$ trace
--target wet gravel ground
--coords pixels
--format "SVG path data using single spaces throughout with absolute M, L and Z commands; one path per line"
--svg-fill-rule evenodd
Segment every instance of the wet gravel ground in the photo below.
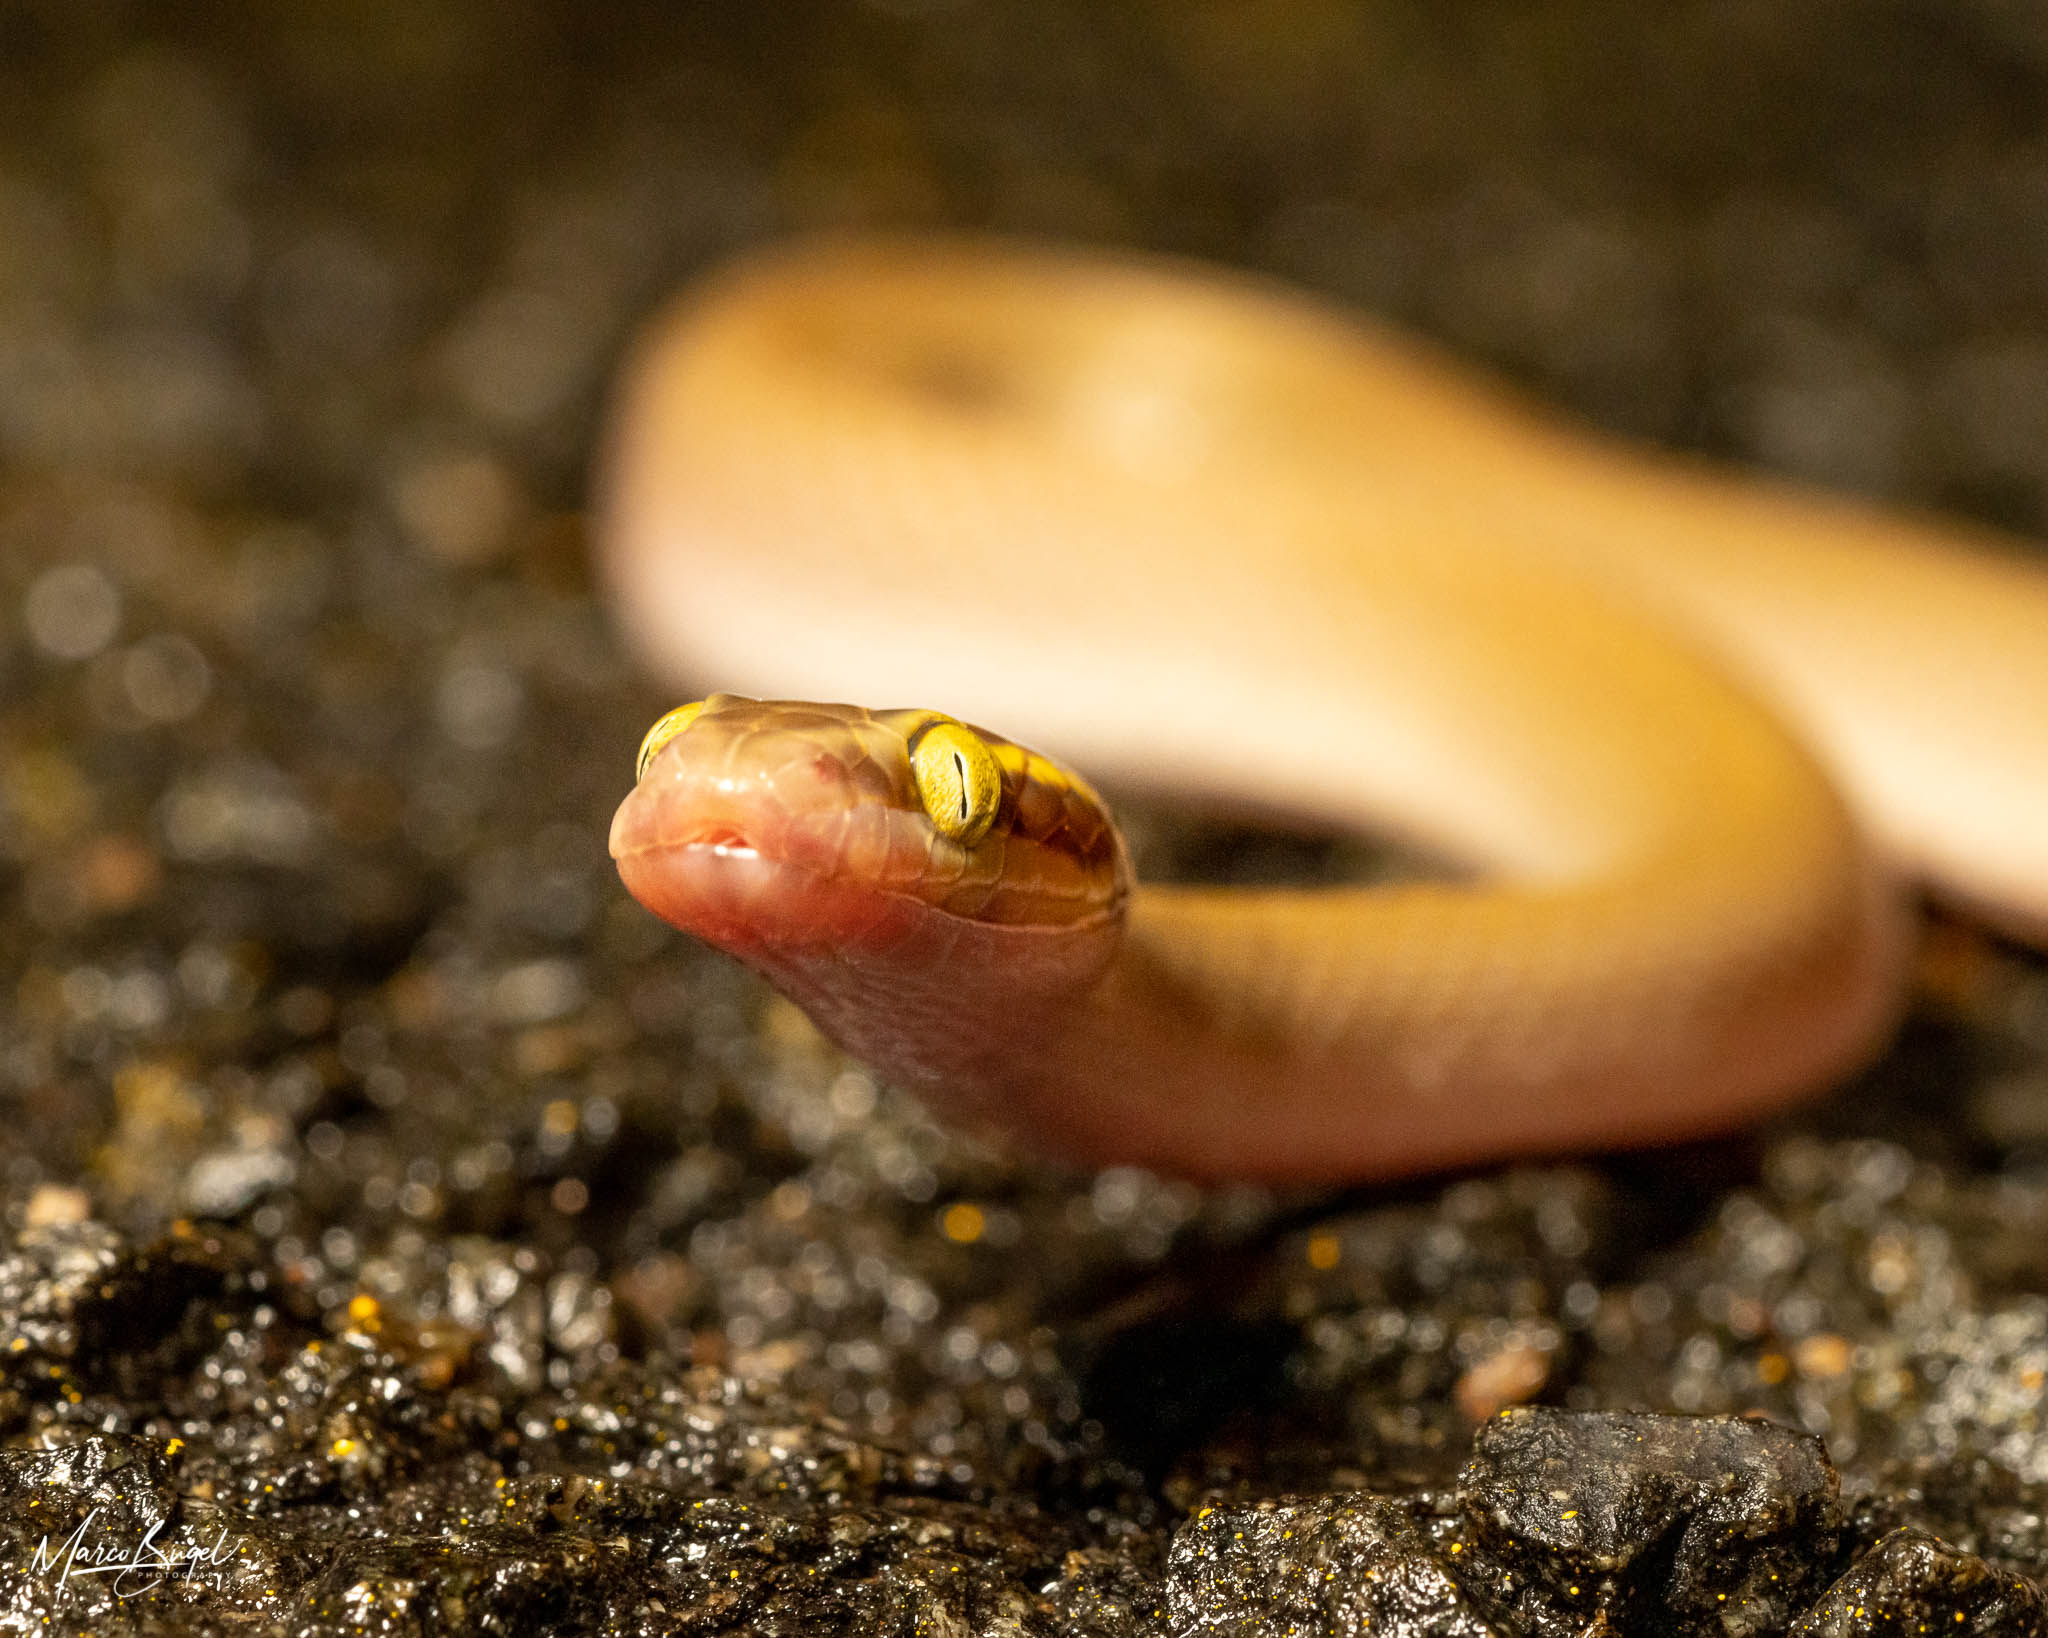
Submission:
M 1404 321 L 1617 429 L 2048 533 L 2048 21 L 2007 0 L 1674 4 L 1210 0 L 1126 7 L 889 0 L 863 5 L 197 4 L 0 0 L 0 1630 L 15 1632 L 1351 1633 L 2009 1633 L 2048 1631 L 2048 972 L 1955 925 L 1930 946 L 1924 1015 L 1865 1085 L 1763 1134 L 1688 1150 L 1311 1198 L 1034 1167 L 952 1135 L 821 1045 L 799 1018 L 626 902 L 603 855 L 604 825 L 658 698 L 615 647 L 584 563 L 580 490 L 604 385 L 631 330 L 676 283 L 747 240 L 818 224 L 962 222 L 1193 252 L 1287 274 Z M 1268 857 L 1153 817 L 1155 850 L 1229 871 Z

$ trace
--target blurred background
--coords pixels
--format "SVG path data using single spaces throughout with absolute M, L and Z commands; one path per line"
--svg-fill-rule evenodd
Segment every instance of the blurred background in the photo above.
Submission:
M 973 1494 L 1121 1437 L 1145 1462 L 1327 1482 L 1443 1469 L 1493 1404 L 1519 1398 L 1765 1411 L 1824 1435 L 1866 1487 L 1935 1437 L 1880 1392 L 1864 1333 L 1974 1302 L 2015 1315 L 1996 1369 L 2040 1363 L 2048 992 L 2025 970 L 1996 979 L 1996 1040 L 1916 1034 L 1881 1087 L 1749 1150 L 1653 1176 L 1561 1168 L 1428 1190 L 1288 1241 L 1298 1202 L 1022 1167 L 942 1132 L 623 899 L 603 852 L 604 825 L 661 698 L 616 647 L 585 562 L 581 505 L 608 381 L 635 328 L 682 282 L 752 241 L 819 226 L 946 224 L 1193 254 L 1285 277 L 1402 324 L 1607 429 L 2036 533 L 2048 524 L 2048 12 L 2023 0 L 1032 0 L 783 0 L 753 3 L 0 0 L 0 1109 L 0 1211 L 16 1235 L 62 1231 L 124 1268 L 181 1222 L 235 1225 L 200 1286 L 250 1337 L 349 1337 L 420 1393 L 479 1379 L 505 1397 L 571 1392 L 639 1359 L 724 1366 L 918 1454 L 922 1483 Z M 1283 1236 L 1226 1332 L 1262 1384 L 1292 1383 L 1290 1435 L 1203 1444 L 1243 1381 L 1170 1405 L 1146 1387 L 1155 1334 L 1104 1307 L 1186 1259 Z M 275 1476 L 178 1397 L 221 1361 L 202 1347 L 94 1379 L 74 1338 L 0 1395 L 0 1427 L 21 1440 L 91 1427 L 186 1438 L 228 1495 Z M 324 1496 L 370 1483 L 307 1431 Z M 40 1262 L 9 1300 L 84 1303 Z M 2048 1458 L 2024 1443 L 2000 1480 L 2039 1486 Z M 2012 1431 L 1981 1403 L 1959 1417 L 1993 1443 Z M 1356 1234 L 1350 1275 L 1317 1251 Z M 1101 1357 L 1122 1387 L 1090 1399 Z

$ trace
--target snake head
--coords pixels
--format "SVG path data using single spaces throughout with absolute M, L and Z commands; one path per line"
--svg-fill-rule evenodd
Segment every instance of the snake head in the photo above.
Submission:
M 659 917 L 759 969 L 842 1044 L 893 1077 L 924 1085 L 965 1077 L 982 1056 L 1015 1050 L 1019 1034 L 1054 1027 L 1052 1015 L 1098 979 L 1115 949 L 1132 878 L 1122 843 L 1102 801 L 1081 779 L 1035 752 L 936 712 L 758 700 L 720 694 L 664 717 L 643 746 L 640 778 L 613 820 L 610 848 L 627 889 Z

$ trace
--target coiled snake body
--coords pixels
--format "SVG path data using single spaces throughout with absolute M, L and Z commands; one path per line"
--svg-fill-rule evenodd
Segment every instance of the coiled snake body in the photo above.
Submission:
M 955 1108 L 1067 1155 L 1211 1175 L 1338 1179 L 1711 1130 L 1839 1078 L 1875 1050 L 1901 1002 L 1907 874 L 2023 933 L 2048 928 L 2048 575 L 1987 539 L 1592 441 L 1309 301 L 1183 268 L 969 242 L 827 242 L 757 257 L 694 293 L 648 343 L 623 398 L 600 491 L 599 553 L 629 635 L 666 674 L 776 699 L 912 701 L 951 713 L 772 704 L 716 695 L 660 744 L 613 826 L 613 850 L 636 897 L 761 968 L 857 1054 Z M 1055 752 L 1088 775 L 1403 834 L 1473 868 L 1476 879 L 1381 890 L 1250 892 L 1136 886 L 1088 785 L 1016 742 Z

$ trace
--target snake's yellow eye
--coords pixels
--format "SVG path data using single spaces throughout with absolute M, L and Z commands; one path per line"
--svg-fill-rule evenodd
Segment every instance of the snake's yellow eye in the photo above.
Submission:
M 704 708 L 704 700 L 677 707 L 663 715 L 650 727 L 640 744 L 637 755 L 635 779 L 637 783 L 645 774 L 653 759 L 667 744 L 685 730 Z
M 995 821 L 1002 797 L 1002 773 L 994 753 L 977 735 L 959 723 L 944 719 L 931 723 L 911 743 L 912 772 L 921 802 L 934 827 L 951 839 L 969 847 L 983 838 Z

